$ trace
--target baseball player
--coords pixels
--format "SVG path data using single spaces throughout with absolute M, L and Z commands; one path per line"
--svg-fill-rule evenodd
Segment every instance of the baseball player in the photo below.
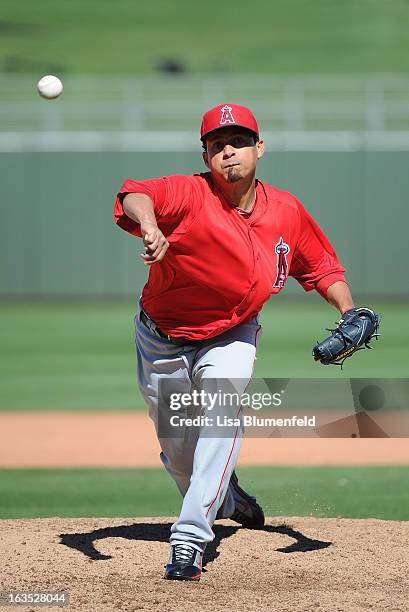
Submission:
M 160 430 L 160 411 L 171 413 L 169 390 L 178 396 L 211 389 L 215 380 L 234 380 L 234 388 L 243 393 L 251 378 L 261 329 L 258 317 L 264 303 L 283 288 L 289 275 L 296 278 L 306 291 L 315 290 L 343 314 L 355 309 L 342 267 L 329 241 L 296 197 L 256 178 L 256 164 L 265 152 L 255 117 L 249 109 L 235 104 L 222 104 L 204 113 L 200 135 L 203 147 L 203 160 L 209 172 L 192 175 L 176 175 L 146 180 L 125 180 L 115 202 L 114 219 L 120 228 L 143 239 L 144 249 L 142 257 L 150 272 L 141 296 L 139 313 L 135 317 L 138 383 L 155 425 L 161 449 L 160 458 L 183 497 L 180 515 L 171 528 L 169 561 L 164 574 L 167 579 L 199 580 L 205 547 L 214 537 L 212 526 L 216 519 L 229 518 L 246 527 L 263 527 L 264 515 L 256 500 L 239 486 L 235 470 L 243 432 L 239 424 L 222 437 L 205 435 L 206 426 L 193 429 L 187 422 L 177 435 L 163 435 Z M 168 395 L 159 393 L 163 383 L 167 385 Z

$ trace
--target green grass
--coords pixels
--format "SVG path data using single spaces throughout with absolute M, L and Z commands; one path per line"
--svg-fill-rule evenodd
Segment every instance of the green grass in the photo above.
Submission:
M 144 403 L 137 390 L 135 369 L 136 363 L 133 335 L 134 304 L 126 302 L 74 302 L 0 303 L 0 367 L 2 374 L 0 389 L 0 410 L 124 410 L 143 409 Z M 362 351 L 347 362 L 343 371 L 331 366 L 324 367 L 314 362 L 311 356 L 311 348 L 317 338 L 323 339 L 325 331 L 337 318 L 336 311 L 323 302 L 310 299 L 300 302 L 286 301 L 278 298 L 264 307 L 262 318 L 263 334 L 256 363 L 255 376 L 275 378 L 298 377 L 330 378 L 335 377 L 404 378 L 408 377 L 408 362 L 409 330 L 407 304 L 375 302 L 371 305 L 383 314 L 382 337 L 373 351 Z
M 244 0 L 237 0 L 234 4 L 210 0 L 202 5 L 187 0 L 147 2 L 99 0 L 19 0 L 3 0 L 1 10 L 0 71 L 42 74 L 49 72 L 68 73 L 151 73 L 164 58 L 181 60 L 191 72 L 256 72 L 279 73 L 326 72 L 374 72 L 405 71 L 409 70 L 409 7 L 406 0 L 381 1 L 369 0 L 260 0 L 250 5 Z
M 58 516 L 62 517 L 173 516 L 179 513 L 181 500 L 175 485 L 163 469 L 28 469 L 24 470 L 0 470 L 0 518 L 25 518 Z M 266 515 L 279 516 L 308 516 L 327 517 L 374 518 L 394 520 L 409 520 L 409 467 L 310 467 L 306 468 L 268 467 L 244 468 L 239 470 L 240 483 L 257 497 L 264 508 Z
M 4 303 L 0 305 L 1 332 L 2 337 L 0 361 L 4 378 L 0 390 L 0 406 L 4 409 L 94 409 L 99 410 L 121 408 L 131 408 L 142 405 L 142 400 L 137 394 L 135 374 L 136 362 L 133 335 L 133 319 L 135 307 L 130 303 L 99 302 L 45 303 L 38 302 L 33 304 L 15 303 Z

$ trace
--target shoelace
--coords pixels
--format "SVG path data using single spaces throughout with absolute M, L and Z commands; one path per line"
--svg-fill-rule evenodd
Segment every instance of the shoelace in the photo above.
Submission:
M 192 556 L 195 549 L 188 545 L 182 544 L 176 544 L 173 549 L 174 559 L 175 563 L 189 564 L 192 560 Z

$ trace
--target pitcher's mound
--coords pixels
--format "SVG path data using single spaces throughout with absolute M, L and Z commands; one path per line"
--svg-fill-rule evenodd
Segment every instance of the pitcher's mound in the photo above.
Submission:
M 69 610 L 95 612 L 123 610 L 197 611 L 206 610 L 303 612 L 313 611 L 407 610 L 409 586 L 409 523 L 358 519 L 268 518 L 264 530 L 246 530 L 227 520 L 217 522 L 214 528 L 216 537 L 206 550 L 204 572 L 199 583 L 164 581 L 163 567 L 167 560 L 169 529 L 172 519 L 155 518 L 119 519 L 64 519 L 10 520 L 0 521 L 0 544 L 2 563 L 0 591 L 50 592 L 63 591 L 70 594 Z M 37 606 L 19 606 L 19 610 L 38 610 Z M 52 606 L 48 610 L 65 609 Z

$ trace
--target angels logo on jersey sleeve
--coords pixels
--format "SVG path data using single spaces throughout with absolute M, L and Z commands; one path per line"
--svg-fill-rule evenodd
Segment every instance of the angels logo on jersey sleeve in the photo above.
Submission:
M 232 124 L 236 124 L 232 114 L 232 107 L 231 107 L 226 104 L 226 105 L 221 108 L 221 114 L 220 125 Z
M 290 250 L 289 245 L 284 242 L 282 236 L 280 236 L 280 240 L 275 246 L 275 252 L 277 256 L 277 273 L 275 281 L 273 287 L 283 287 L 286 281 L 288 274 L 288 268 L 287 257 L 286 257 Z

